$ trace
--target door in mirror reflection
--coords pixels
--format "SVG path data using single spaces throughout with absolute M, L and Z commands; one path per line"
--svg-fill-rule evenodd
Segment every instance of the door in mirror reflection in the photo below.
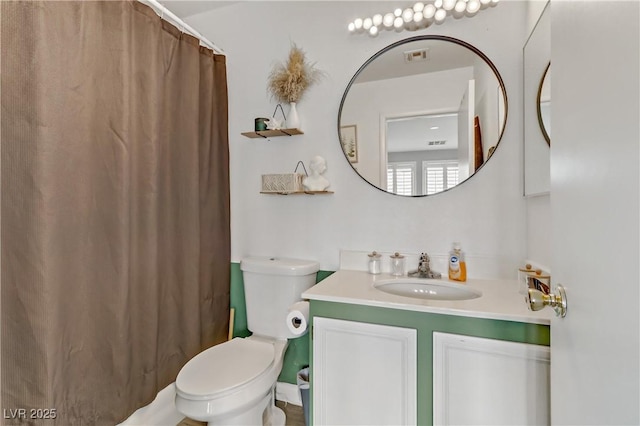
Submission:
M 507 102 L 502 80 L 494 66 L 482 53 L 467 43 L 444 36 L 420 36 L 395 43 L 377 53 L 360 68 L 347 87 L 341 103 L 338 122 L 339 129 L 347 124 L 358 126 L 358 163 L 356 172 L 369 183 L 382 190 L 396 195 L 419 196 L 436 194 L 453 188 L 472 176 L 488 159 L 500 140 L 506 119 Z M 346 156 L 351 159 L 354 155 L 346 150 L 347 143 L 341 141 Z M 416 51 L 425 52 L 420 55 L 412 55 Z M 426 58 L 417 61 L 415 57 Z

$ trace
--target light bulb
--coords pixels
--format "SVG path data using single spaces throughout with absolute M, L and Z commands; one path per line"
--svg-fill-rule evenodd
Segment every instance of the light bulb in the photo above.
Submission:
M 423 11 L 423 15 L 426 19 L 430 19 L 434 17 L 436 10 L 435 6 L 433 4 L 430 4 L 426 5 Z
M 354 20 L 354 25 L 357 30 L 361 29 L 363 25 L 363 20 L 360 18 L 358 18 Z
M 407 23 L 413 20 L 413 17 L 414 13 L 412 9 L 408 8 L 403 11 L 402 16 L 403 20 Z
M 376 26 L 371 26 L 369 30 L 370 35 L 372 36 L 376 36 L 378 33 L 378 27 Z
M 491 1 L 491 0 L 480 0 L 481 4 L 483 5 L 487 5 L 492 2 Z
M 373 25 L 378 26 L 382 24 L 383 18 L 381 14 L 375 14 L 372 19 Z
M 499 1 L 500 0 L 493 0 L 491 1 L 492 5 L 493 5 L 497 4 Z
M 439 23 L 443 22 L 446 17 L 447 13 L 444 9 L 438 9 L 435 14 L 434 17 L 435 21 L 438 23 Z
M 455 11 L 458 13 L 463 13 L 466 11 L 467 3 L 463 0 L 458 0 L 458 1 L 455 6 Z
M 395 17 L 400 17 L 402 14 L 402 9 L 398 8 L 394 10 L 394 13 Z
M 370 18 L 366 18 L 363 22 L 363 27 L 365 30 L 369 30 L 372 26 L 372 19 Z
M 348 29 L 350 32 L 354 32 L 355 30 L 355 25 L 352 21 L 350 24 L 349 22 Z
M 425 6 L 424 3 L 420 2 L 418 2 L 414 4 L 413 8 L 414 12 L 422 12 Z
M 444 10 L 449 11 L 453 10 L 455 6 L 456 2 L 456 0 L 443 0 L 443 4 L 442 6 Z
M 418 24 L 422 21 L 424 17 L 422 12 L 416 12 L 413 17 L 413 21 Z
M 466 9 L 469 14 L 474 14 L 478 12 L 481 6 L 479 0 L 468 0 Z
M 388 13 L 384 15 L 383 20 L 383 25 L 387 28 L 389 28 L 393 26 L 395 17 L 393 13 Z
M 397 29 L 403 28 L 402 27 L 404 23 L 403 19 L 400 17 L 396 17 L 394 21 L 394 27 Z
M 443 0 L 435 0 L 433 4 L 437 9 L 442 8 L 443 2 Z

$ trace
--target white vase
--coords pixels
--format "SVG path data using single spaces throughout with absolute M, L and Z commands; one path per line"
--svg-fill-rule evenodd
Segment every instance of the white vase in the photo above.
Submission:
M 300 129 L 300 122 L 298 114 L 296 107 L 296 102 L 291 102 L 289 112 L 286 121 L 287 128 L 291 128 Z

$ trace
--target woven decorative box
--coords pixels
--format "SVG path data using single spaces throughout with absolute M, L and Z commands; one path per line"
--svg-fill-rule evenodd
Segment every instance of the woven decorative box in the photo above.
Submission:
M 262 192 L 269 193 L 291 193 L 304 191 L 302 181 L 305 175 L 297 173 L 290 173 L 286 174 L 272 174 L 262 175 Z

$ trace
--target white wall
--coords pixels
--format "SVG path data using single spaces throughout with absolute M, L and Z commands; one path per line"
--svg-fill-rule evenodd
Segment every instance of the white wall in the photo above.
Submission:
M 527 198 L 527 213 L 526 217 L 527 227 L 527 253 L 526 258 L 545 270 L 550 272 L 550 266 L 552 262 L 551 243 L 551 217 L 550 194 L 543 195 Z
M 187 22 L 226 51 L 229 94 L 229 122 L 231 161 L 232 260 L 237 261 L 247 254 L 264 254 L 318 259 L 323 269 L 338 269 L 339 249 L 418 252 L 425 251 L 435 255 L 448 253 L 452 241 L 460 241 L 468 254 L 502 262 L 504 274 L 515 277 L 515 271 L 525 257 L 526 243 L 525 201 L 522 197 L 522 132 L 521 115 L 522 48 L 526 34 L 526 5 L 522 2 L 504 1 L 470 19 L 447 18 L 444 24 L 416 32 L 383 32 L 377 37 L 350 34 L 346 28 L 349 21 L 359 16 L 393 10 L 397 2 L 305 2 L 242 2 L 188 18 Z M 467 41 L 481 50 L 493 61 L 505 81 L 509 103 L 509 113 L 504 138 L 488 165 L 467 182 L 453 190 L 438 195 L 415 199 L 386 194 L 364 182 L 352 169 L 341 151 L 337 133 L 337 117 L 340 100 L 348 82 L 363 62 L 388 44 L 418 34 L 443 34 Z M 266 79 L 274 63 L 285 60 L 292 42 L 306 50 L 309 59 L 327 73 L 325 79 L 307 92 L 298 106 L 305 134 L 297 137 L 274 138 L 269 141 L 244 138 L 240 132 L 253 130 L 253 118 L 272 114 L 275 105 L 266 92 Z M 260 194 L 260 174 L 291 172 L 299 159 L 307 162 L 315 154 L 325 156 L 328 164 L 327 177 L 335 194 L 320 196 L 277 196 Z
M 550 0 L 528 0 L 526 3 L 526 9 L 527 7 L 526 16 L 527 34 L 530 34 L 536 24 L 546 5 Z

